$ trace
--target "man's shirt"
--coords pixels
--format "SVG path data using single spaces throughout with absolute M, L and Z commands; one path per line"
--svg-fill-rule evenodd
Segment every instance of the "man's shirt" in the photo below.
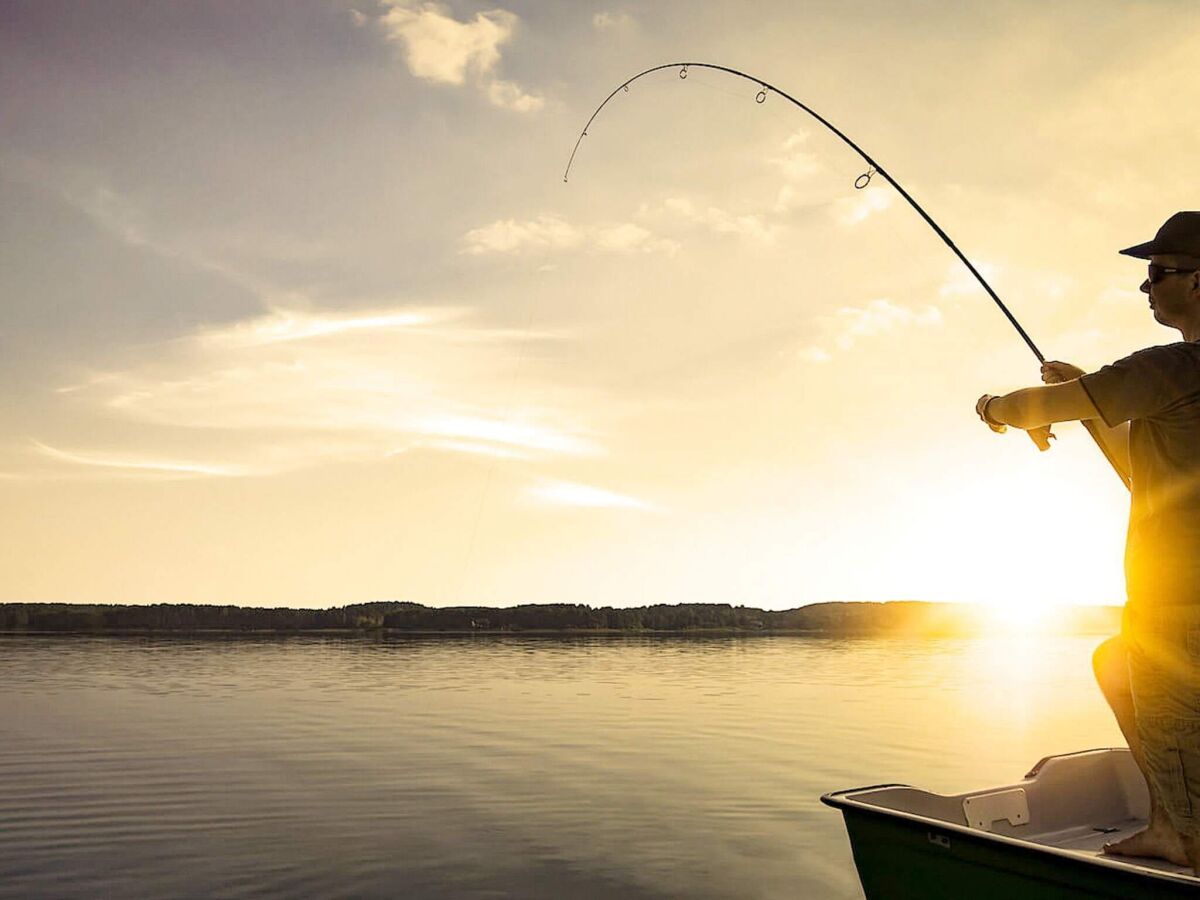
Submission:
M 1181 342 L 1142 350 L 1080 378 L 1080 382 L 1109 428 L 1130 421 L 1129 449 L 1132 487 L 1131 509 L 1125 559 L 1127 590 L 1131 601 L 1142 603 L 1200 603 L 1200 343 Z

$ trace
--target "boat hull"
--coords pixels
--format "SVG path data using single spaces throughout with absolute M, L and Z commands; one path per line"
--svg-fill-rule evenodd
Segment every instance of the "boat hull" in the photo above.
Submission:
M 1200 897 L 1200 886 L 1152 883 L 1139 874 L 1098 867 L 1087 862 L 1046 856 L 1036 850 L 994 845 L 988 841 L 866 811 L 843 809 L 843 815 L 866 900 L 1080 900 L 1130 900 L 1136 898 L 1169 900 Z

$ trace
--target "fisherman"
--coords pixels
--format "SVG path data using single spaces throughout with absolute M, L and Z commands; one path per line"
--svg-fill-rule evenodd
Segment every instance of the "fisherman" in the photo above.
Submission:
M 1098 647 L 1094 659 L 1097 679 L 1148 785 L 1152 803 L 1147 829 L 1103 848 L 1105 853 L 1166 859 L 1200 873 L 1200 211 L 1183 211 L 1169 217 L 1152 240 L 1119 252 L 1149 261 L 1148 277 L 1140 286 L 1158 323 L 1181 332 L 1183 341 L 1144 349 L 1091 373 L 1062 362 L 1046 362 L 1041 369 L 1045 385 L 978 399 L 975 412 L 996 432 L 1008 425 L 1030 431 L 1035 440 L 1046 441 L 1052 423 L 1079 420 L 1089 421 L 1110 458 L 1131 483 L 1131 508 L 1125 555 L 1127 598 L 1121 634 Z

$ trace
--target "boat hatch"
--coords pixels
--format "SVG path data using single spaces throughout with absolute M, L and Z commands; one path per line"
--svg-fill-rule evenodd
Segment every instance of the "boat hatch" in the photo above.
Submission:
M 1012 788 L 992 791 L 972 795 L 963 799 L 963 809 L 968 825 L 973 828 L 990 831 L 993 823 L 1001 819 L 1007 820 L 1010 825 L 1015 826 L 1028 824 L 1030 820 L 1027 796 L 1024 788 Z

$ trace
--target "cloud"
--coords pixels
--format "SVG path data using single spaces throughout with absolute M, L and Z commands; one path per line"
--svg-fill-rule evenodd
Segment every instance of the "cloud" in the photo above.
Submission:
M 465 454 L 487 456 L 499 459 L 516 460 L 527 460 L 531 458 L 531 454 L 521 450 L 489 442 L 448 439 L 433 439 L 424 442 L 422 446 L 433 449 Z
M 529 489 L 530 495 L 540 502 L 552 505 L 597 508 L 627 509 L 649 511 L 654 509 L 653 505 L 627 495 L 580 483 L 561 481 L 545 481 Z
M 832 357 L 829 352 L 817 346 L 809 346 L 797 351 L 797 357 L 803 361 L 813 363 L 825 363 L 831 361 Z
M 840 198 L 832 204 L 831 212 L 836 222 L 845 227 L 852 227 L 864 221 L 868 218 L 891 207 L 894 200 L 894 194 L 881 186 L 875 186 L 856 191 L 854 196 Z
M 641 226 L 633 223 L 621 223 L 583 228 L 572 225 L 562 218 L 554 215 L 543 215 L 531 220 L 521 221 L 513 219 L 499 220 L 483 227 L 469 231 L 463 238 L 463 252 L 473 255 L 504 254 L 517 254 L 526 252 L 567 250 L 588 246 L 601 251 L 615 253 L 648 253 L 657 252 L 673 254 L 679 250 L 679 244 L 671 240 L 660 238 Z
M 583 232 L 560 217 L 552 215 L 542 215 L 533 220 L 521 221 L 513 219 L 498 220 L 488 225 L 467 232 L 463 239 L 465 246 L 464 251 L 470 254 L 513 253 L 531 249 L 546 250 L 570 249 L 582 243 L 584 239 Z
M 252 470 L 239 466 L 216 464 L 185 460 L 151 459 L 68 452 L 34 440 L 33 444 L 41 454 L 57 461 L 79 466 L 120 470 L 129 470 L 150 475 L 184 477 L 207 476 L 234 477 L 253 474 Z
M 451 17 L 440 4 L 426 3 L 413 8 L 396 4 L 380 17 L 380 23 L 390 41 L 403 45 L 407 65 L 414 76 L 440 83 L 463 85 L 469 68 L 481 73 L 490 72 L 500 60 L 499 47 L 511 38 L 517 19 L 512 13 L 500 9 L 478 14 L 469 22 L 460 22 Z
M 496 106 L 522 113 L 535 112 L 542 108 L 544 101 L 542 97 L 524 92 L 515 82 L 493 79 L 485 85 L 485 93 L 489 100 Z
M 798 183 L 808 180 L 826 169 L 816 155 L 803 149 L 810 136 L 808 132 L 802 129 L 794 132 L 781 143 L 779 154 L 768 158 L 768 162 L 775 166 L 786 181 L 780 188 L 772 211 L 778 215 L 784 215 L 797 208 L 807 205 L 804 201 L 805 194 L 798 188 Z
M 777 215 L 785 215 L 796 209 L 809 205 L 811 201 L 805 202 L 805 195 L 792 184 L 784 184 L 779 190 L 772 211 Z
M 330 463 L 379 461 L 416 449 L 476 454 L 501 459 L 539 460 L 600 455 L 604 451 L 576 411 L 588 405 L 560 379 L 538 374 L 539 364 L 525 353 L 530 344 L 561 339 L 557 334 L 485 326 L 473 321 L 469 309 L 436 310 L 416 306 L 351 312 L 276 309 L 244 321 L 139 350 L 139 358 L 115 371 L 102 372 L 63 393 L 84 412 L 122 419 L 130 449 L 110 452 L 62 451 L 42 445 L 44 456 L 71 465 L 217 476 L 270 474 Z M 195 458 L 179 459 L 178 446 L 196 447 Z
M 943 323 L 942 314 L 936 306 L 928 305 L 918 310 L 895 304 L 887 299 L 875 299 L 865 307 L 843 307 L 836 312 L 841 326 L 837 338 L 837 346 L 841 349 L 849 349 L 859 338 L 872 337 L 899 327 L 916 325 L 937 326 Z
M 802 149 L 809 139 L 809 133 L 803 130 L 798 130 L 785 139 L 781 146 L 782 154 L 771 158 L 770 162 L 777 167 L 788 181 L 799 181 L 807 179 L 821 171 L 823 167 L 817 156 Z
M 436 3 L 411 3 L 390 0 L 390 7 L 378 20 L 386 39 L 400 46 L 408 69 L 414 76 L 435 83 L 462 86 L 471 78 L 493 105 L 520 112 L 535 112 L 544 106 L 544 99 L 539 95 L 528 93 L 515 83 L 498 78 L 494 72 L 501 58 L 500 47 L 511 40 L 519 21 L 514 13 L 500 9 L 477 13 L 470 21 L 457 21 L 444 6 Z
M 490 455 L 498 455 L 483 448 L 514 448 L 527 451 L 544 451 L 552 453 L 575 455 L 590 455 L 596 452 L 595 446 L 589 441 L 573 435 L 562 433 L 535 421 L 521 421 L 511 418 L 438 414 L 427 418 L 410 420 L 408 426 L 419 433 L 466 439 L 454 441 L 455 449 L 465 452 L 473 446 Z
M 414 308 L 401 311 L 383 311 L 375 313 L 343 314 L 317 314 L 279 309 L 273 309 L 266 314 L 214 331 L 201 333 L 197 339 L 205 345 L 216 347 L 251 347 L 318 338 L 358 331 L 396 330 L 426 326 L 461 315 L 461 310 L 447 309 L 438 310 Z
M 301 240 L 285 235 L 231 229 L 227 225 L 207 236 L 171 234 L 162 222 L 155 221 L 126 196 L 109 187 L 102 176 L 82 168 L 66 166 L 50 166 L 34 158 L 6 157 L 2 161 L 5 169 L 24 182 L 50 193 L 89 219 L 97 228 L 130 247 L 196 270 L 213 274 L 242 289 L 261 296 L 279 292 L 274 285 L 230 261 L 229 256 L 273 260 L 310 260 L 328 257 L 329 249 L 318 242 Z
M 937 327 L 943 323 L 942 313 L 936 306 L 928 305 L 917 309 L 896 304 L 885 298 L 870 301 L 865 307 L 854 307 L 850 306 L 839 308 L 834 315 L 822 318 L 824 334 L 822 344 L 811 344 L 797 351 L 797 358 L 810 363 L 827 363 L 833 358 L 831 347 L 843 352 L 852 349 L 859 341 L 901 328 L 922 327 Z
M 595 245 L 602 250 L 620 253 L 645 252 L 662 252 L 670 255 L 678 251 L 680 245 L 675 241 L 655 237 L 650 231 L 634 223 L 625 223 L 613 226 L 596 228 L 594 235 Z
M 634 18 L 626 11 L 601 11 L 593 16 L 592 21 L 593 27 L 599 30 L 606 30 L 629 27 L 634 24 Z
M 948 265 L 947 275 L 938 290 L 939 297 L 946 299 L 952 299 L 962 296 L 974 295 L 983 291 L 977 279 L 962 263 L 956 260 Z M 973 264 L 987 282 L 992 283 L 1002 269 L 998 264 L 973 259 Z
M 660 211 L 676 219 L 701 226 L 719 234 L 734 234 L 746 239 L 769 243 L 775 239 L 777 232 L 777 226 L 769 224 L 759 215 L 744 215 L 738 216 L 711 205 L 702 208 L 687 198 L 673 197 L 665 200 Z M 648 213 L 654 211 L 647 209 Z

